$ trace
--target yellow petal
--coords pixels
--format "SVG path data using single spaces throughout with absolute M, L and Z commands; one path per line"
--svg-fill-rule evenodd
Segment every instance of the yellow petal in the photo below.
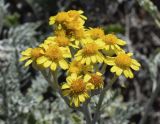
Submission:
M 76 59 L 78 61 L 80 61 L 82 58 L 82 56 L 77 56 Z
M 90 83 L 87 83 L 86 85 L 86 89 L 89 90 L 94 89 L 94 85 Z
M 102 76 L 102 73 L 98 72 L 96 72 L 97 75 Z
M 50 67 L 51 70 L 54 71 L 56 70 L 57 66 L 58 65 L 54 62 L 53 61 Z
M 86 60 L 86 64 L 89 65 L 90 65 L 91 61 L 90 57 L 87 57 Z
M 117 68 L 117 66 L 113 66 L 111 69 L 111 72 L 116 72 Z
M 63 59 L 59 61 L 59 64 L 62 69 L 67 69 L 68 67 L 68 63 L 64 60 Z
M 126 44 L 126 42 L 120 39 L 118 39 L 117 42 L 118 45 L 122 45 L 122 46 Z
M 63 96 L 68 96 L 70 94 L 70 90 L 63 90 L 62 93 Z
M 18 60 L 21 62 L 30 58 L 31 57 L 25 56 L 22 57 Z
M 104 62 L 103 61 L 103 59 L 98 55 L 96 55 L 97 61 L 100 63 Z
M 91 78 L 92 77 L 88 74 L 87 73 L 84 77 L 84 82 L 88 82 Z
M 96 57 L 95 56 L 91 56 L 91 59 L 93 63 L 96 63 Z
M 123 70 L 121 68 L 117 67 L 116 71 L 116 75 L 120 76 L 122 74 Z
M 46 68 L 48 68 L 52 63 L 53 62 L 48 60 L 42 65 Z
M 108 52 L 109 48 L 109 45 L 106 45 L 105 47 L 105 51 L 106 49 Z
M 114 63 L 115 59 L 114 57 L 109 57 L 107 56 L 104 61 L 106 64 L 111 65 L 115 65 L 115 61 Z
M 71 87 L 66 83 L 62 85 L 61 89 L 67 89 Z
M 137 60 L 133 59 L 132 60 L 132 64 L 136 65 L 137 66 L 141 66 L 139 62 Z
M 25 67 L 29 65 L 34 61 L 30 59 L 30 60 L 27 61 L 24 66 L 25 66 Z
M 78 79 L 77 78 L 77 74 L 76 73 L 72 73 L 71 75 L 71 79 L 74 80 Z
M 126 78 L 130 77 L 129 76 L 129 71 L 128 70 L 124 70 L 123 72 Z
M 138 71 L 139 70 L 139 66 L 133 65 L 132 63 L 131 67 L 133 70 Z
M 129 70 L 129 78 L 133 78 L 134 76 L 130 68 Z
M 60 48 L 62 51 L 63 57 L 66 58 L 71 58 L 72 57 L 71 54 L 69 47 L 60 47 Z
M 43 56 L 40 57 L 36 60 L 37 64 L 41 64 L 45 62 L 46 60 L 47 62 L 47 58 Z
M 74 100 L 75 107 L 79 107 L 79 98 L 77 97 L 75 97 Z
M 84 94 L 80 95 L 79 94 L 79 98 L 80 102 L 85 102 L 85 97 L 82 95 Z

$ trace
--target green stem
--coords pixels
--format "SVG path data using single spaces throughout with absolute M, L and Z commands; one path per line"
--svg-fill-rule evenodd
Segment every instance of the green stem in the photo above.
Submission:
M 106 70 L 107 64 L 103 64 L 100 72 L 103 74 L 104 74 Z
M 116 80 L 118 77 L 119 76 L 114 75 L 114 76 L 110 81 L 107 86 L 103 89 L 100 95 L 98 103 L 96 107 L 96 109 L 94 117 L 92 121 L 92 124 L 95 124 L 98 120 L 100 116 L 100 111 L 105 95 L 106 91 L 111 88 L 113 84 Z
M 82 111 L 85 117 L 87 124 L 91 124 L 91 120 L 90 113 L 88 107 L 88 103 L 86 101 L 83 105 L 83 111 Z

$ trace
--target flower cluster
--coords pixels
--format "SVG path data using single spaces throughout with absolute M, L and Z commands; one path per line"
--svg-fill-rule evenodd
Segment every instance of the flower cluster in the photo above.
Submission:
M 71 10 L 67 12 L 60 12 L 56 15 L 50 17 L 49 24 L 54 26 L 54 31 L 52 35 L 47 38 L 44 42 L 35 48 L 29 48 L 22 52 L 22 57 L 19 61 L 26 61 L 25 66 L 32 64 L 35 68 L 40 70 L 47 69 L 51 71 L 56 72 L 61 69 L 66 70 L 66 82 L 63 83 L 61 87 L 62 93 L 65 96 L 69 97 L 70 101 L 70 105 L 74 105 L 76 107 L 81 106 L 79 105 L 87 100 L 90 96 L 93 90 L 99 90 L 103 88 L 104 84 L 104 79 L 103 72 L 101 72 L 99 68 L 101 68 L 105 65 L 111 66 L 110 71 L 118 76 L 124 74 L 125 77 L 130 78 L 134 77 L 132 70 L 139 71 L 140 65 L 136 60 L 132 58 L 132 53 L 127 53 L 123 50 L 122 46 L 126 45 L 126 42 L 119 38 L 113 34 L 105 34 L 104 30 L 98 27 L 96 28 L 86 28 L 84 25 L 85 21 L 87 18 L 83 15 L 83 11 Z

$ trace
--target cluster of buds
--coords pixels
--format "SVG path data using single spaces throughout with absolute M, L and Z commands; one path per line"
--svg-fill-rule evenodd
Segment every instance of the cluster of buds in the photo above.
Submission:
M 99 90 L 103 89 L 104 85 L 104 71 L 106 66 L 110 66 L 110 71 L 117 76 L 123 75 L 127 78 L 133 78 L 134 76 L 132 70 L 139 71 L 140 65 L 136 60 L 132 58 L 132 53 L 126 53 L 122 47 L 127 43 L 113 34 L 105 34 L 103 29 L 98 27 L 96 28 L 85 28 L 84 24 L 87 18 L 83 15 L 83 11 L 71 10 L 67 12 L 60 12 L 56 15 L 50 17 L 49 24 L 54 26 L 54 30 L 53 34 L 44 40 L 44 42 L 39 45 L 35 48 L 29 48 L 22 52 L 22 56 L 21 61 L 26 61 L 25 66 L 32 64 L 32 66 L 39 70 L 48 70 L 55 73 L 59 73 L 60 69 L 66 70 L 66 82 L 63 82 L 61 86 L 59 86 L 63 96 L 69 98 L 71 106 L 79 107 L 84 102 L 91 97 L 91 92 L 95 90 Z

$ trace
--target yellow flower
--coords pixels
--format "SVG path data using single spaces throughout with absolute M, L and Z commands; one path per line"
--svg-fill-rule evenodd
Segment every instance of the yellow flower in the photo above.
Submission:
M 93 71 L 93 66 L 89 65 L 82 64 L 82 63 L 76 60 L 74 60 L 70 63 L 68 71 L 70 73 L 83 74 L 85 74 Z
M 84 20 L 88 20 L 86 19 L 88 18 L 83 15 L 81 14 L 85 13 L 81 10 L 78 11 L 74 10 L 70 10 L 69 12 L 68 10 L 68 15 L 72 18 L 72 22 L 74 20 L 76 20 L 80 18 Z
M 127 53 L 129 54 L 123 53 L 117 53 L 119 54 L 115 57 L 107 57 L 105 61 L 107 63 L 105 64 L 112 65 L 111 72 L 115 72 L 117 76 L 119 76 L 123 73 L 125 76 L 125 77 L 129 78 L 133 78 L 134 76 L 131 70 L 131 68 L 136 71 L 138 71 L 140 67 L 140 65 L 136 60 L 131 58 L 132 54 L 133 53 Z
M 68 64 L 65 59 L 66 58 L 71 58 L 71 54 L 69 49 L 68 48 L 60 47 L 56 45 L 52 44 L 46 45 L 48 44 L 42 44 L 41 47 L 44 48 L 44 52 L 43 56 L 39 57 L 36 62 L 38 63 L 36 64 L 42 64 L 44 68 L 46 68 L 50 67 L 51 70 L 54 71 L 56 70 L 57 66 L 59 66 L 63 69 L 67 69 L 68 68 Z
M 109 51 L 107 50 L 114 50 L 116 52 L 123 50 L 118 46 L 123 46 L 127 43 L 126 42 L 118 38 L 113 34 L 107 34 L 109 35 L 105 35 L 102 39 L 105 44 L 105 48 L 104 46 L 105 50 Z
M 67 82 L 68 83 L 64 83 L 61 88 L 62 90 L 62 94 L 65 96 L 70 96 L 71 100 L 70 98 L 70 105 L 73 105 L 74 103 L 75 107 L 79 107 L 81 105 L 79 104 L 85 102 L 85 100 L 89 98 L 89 92 L 92 88 L 93 90 L 93 86 L 92 84 L 88 82 L 90 78 L 91 77 L 86 76 L 86 77 L 81 76 L 77 76 L 77 74 L 73 73 L 75 74 L 71 74 L 71 76 L 68 76 L 66 80 Z
M 67 47 L 71 46 L 75 48 L 77 48 L 77 46 L 73 44 L 72 45 L 72 41 L 71 43 L 70 41 L 67 37 L 63 36 L 59 36 L 51 37 L 51 36 L 47 38 L 44 42 L 44 44 L 50 45 L 50 44 L 54 45 L 58 45 L 60 47 Z
M 70 36 L 70 40 L 75 43 L 76 46 L 79 46 L 82 41 L 85 37 L 85 30 L 82 28 L 78 30 L 73 30 L 68 33 L 72 36 Z
M 42 49 L 39 47 L 35 48 L 29 48 L 24 51 L 21 52 L 22 56 L 20 59 L 20 61 L 24 61 L 27 60 L 26 64 L 25 62 L 25 67 L 29 65 L 33 62 L 37 60 L 36 59 L 43 55 L 43 49 Z
M 77 52 L 75 56 L 77 61 L 80 61 L 82 63 L 86 63 L 88 65 L 92 64 L 93 62 L 93 64 L 98 62 L 101 63 L 103 62 L 104 58 L 103 54 L 98 50 L 104 49 L 103 48 L 103 43 L 101 42 L 92 41 L 92 39 L 88 39 L 92 42 L 88 42 L 84 43 L 84 45 L 82 49 Z M 87 39 L 86 40 L 87 42 Z
M 105 79 L 103 78 L 101 73 L 99 72 L 95 72 L 97 73 L 91 74 L 90 73 L 91 79 L 88 81 L 94 85 L 94 89 L 96 89 L 103 88 L 104 82 L 103 80 Z
M 57 36 L 61 36 L 65 37 L 66 35 L 66 30 L 62 29 L 58 29 L 56 30 L 55 30 L 54 34 Z
M 100 28 L 92 28 L 88 30 L 87 33 L 93 40 L 102 39 L 103 38 L 105 34 L 104 35 L 104 30 Z
M 56 23 L 57 24 L 62 24 L 68 20 L 69 18 L 68 14 L 65 12 L 60 12 L 55 16 L 51 16 L 49 20 L 49 24 L 52 25 Z
M 59 13 L 55 16 L 51 16 L 50 19 L 49 24 L 51 25 L 56 24 L 58 27 L 58 29 L 62 29 L 62 28 L 66 29 L 75 30 L 82 28 L 83 28 L 83 26 L 85 22 L 84 20 L 86 20 L 86 17 L 82 15 L 83 13 L 83 11 L 69 10 L 71 11 L 65 12 L 61 12 Z

